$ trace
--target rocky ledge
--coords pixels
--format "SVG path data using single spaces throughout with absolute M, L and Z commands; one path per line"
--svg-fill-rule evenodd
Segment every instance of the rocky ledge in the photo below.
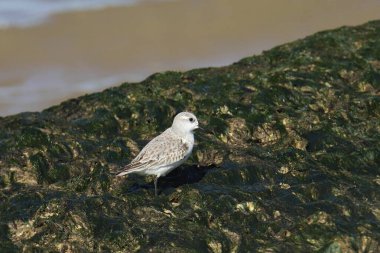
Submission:
M 186 72 L 168 72 L 155 74 L 140 83 L 128 83 L 97 93 L 70 100 L 37 113 L 26 113 L 0 118 L 0 252 L 278 252 L 380 252 L 380 21 L 374 21 L 357 27 L 343 27 L 336 30 L 322 32 L 245 59 L 227 67 L 199 69 Z M 173 115 L 184 110 L 195 112 L 206 131 L 196 132 L 197 144 L 191 158 L 188 162 L 159 181 L 160 196 L 154 197 L 152 178 L 133 175 L 119 179 L 111 174 L 128 163 L 150 139 L 171 125 Z

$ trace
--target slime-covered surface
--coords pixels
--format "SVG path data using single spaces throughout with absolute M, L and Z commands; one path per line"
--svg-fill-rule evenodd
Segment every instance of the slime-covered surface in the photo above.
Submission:
M 301 40 L 274 48 L 260 55 L 246 58 L 230 66 L 219 68 L 198 69 L 183 73 L 169 72 L 156 74 L 141 83 L 129 83 L 97 93 L 70 100 L 38 113 L 26 113 L 0 118 L 0 246 L 2 252 L 36 251 L 65 252 L 301 252 L 378 252 L 380 248 L 380 95 L 380 20 L 356 27 L 345 27 L 332 31 L 321 32 Z M 194 112 L 206 130 L 196 133 L 197 145 L 189 162 L 159 180 L 160 195 L 155 198 L 152 178 L 133 175 L 119 179 L 110 174 L 129 162 L 148 141 L 169 126 L 175 114 L 183 109 Z

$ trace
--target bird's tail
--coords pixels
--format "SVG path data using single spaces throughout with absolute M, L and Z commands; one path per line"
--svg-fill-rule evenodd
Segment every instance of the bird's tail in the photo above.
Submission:
M 115 173 L 115 177 L 116 176 L 118 177 L 123 176 L 132 172 L 133 171 L 127 171 L 123 169 L 124 170 Z
M 137 173 L 143 170 L 145 168 L 138 163 L 132 163 L 126 166 L 120 171 L 115 173 L 115 176 L 119 177 L 120 176 L 124 176 L 124 175 L 132 173 L 137 172 Z

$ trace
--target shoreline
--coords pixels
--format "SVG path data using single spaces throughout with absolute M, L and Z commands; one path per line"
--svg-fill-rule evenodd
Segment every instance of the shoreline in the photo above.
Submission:
M 345 25 L 357 25 L 380 17 L 380 4 L 372 1 L 363 4 L 353 0 L 345 1 L 300 4 L 290 0 L 279 3 L 275 1 L 257 2 L 239 0 L 232 6 L 228 0 L 199 1 L 147 2 L 132 6 L 115 7 L 99 10 L 81 11 L 59 14 L 53 17 L 47 22 L 34 27 L 4 29 L 0 30 L 0 97 L 0 116 L 26 111 L 36 111 L 61 102 L 69 98 L 97 91 L 126 82 L 140 81 L 154 73 L 168 70 L 183 71 L 195 68 L 223 66 L 287 42 L 302 38 L 316 32 Z

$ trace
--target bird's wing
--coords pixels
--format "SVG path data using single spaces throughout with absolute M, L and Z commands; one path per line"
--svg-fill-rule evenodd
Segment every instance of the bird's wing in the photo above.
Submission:
M 188 149 L 188 145 L 178 138 L 175 138 L 170 134 L 169 129 L 163 133 L 150 141 L 141 151 L 134 160 L 123 169 L 117 176 L 122 176 L 129 173 L 142 171 L 169 165 L 178 161 L 182 159 L 186 156 Z

